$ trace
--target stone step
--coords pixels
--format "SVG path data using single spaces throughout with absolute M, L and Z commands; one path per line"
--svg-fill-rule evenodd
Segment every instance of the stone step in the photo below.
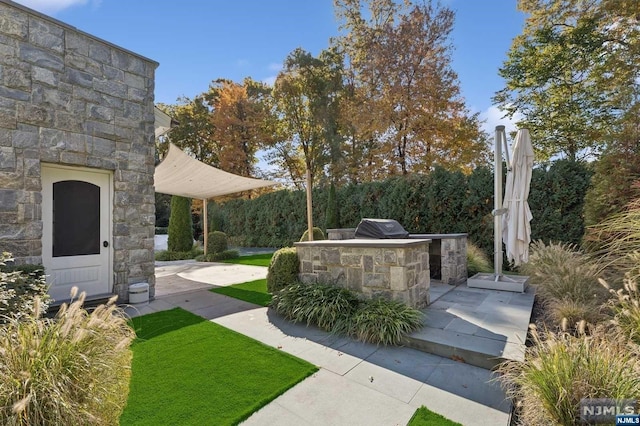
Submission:
M 102 304 L 106 304 L 110 298 L 116 294 L 107 293 L 90 296 L 87 296 L 83 304 L 83 308 L 90 311 L 98 306 Z M 70 299 L 65 299 L 63 300 L 57 300 L 52 303 L 49 307 L 47 311 L 47 316 L 53 317 L 58 311 L 63 303 L 69 304 L 73 301 Z
M 444 330 L 439 328 L 425 327 L 423 329 L 407 337 L 404 343 L 407 347 L 486 369 L 493 370 L 500 363 L 509 360 L 524 360 L 524 348 L 519 344 L 508 342 L 502 342 L 498 340 Z
M 498 364 L 507 360 L 516 361 L 524 361 L 525 345 L 535 294 L 533 287 L 526 289 L 524 293 L 518 293 L 486 289 L 470 288 L 464 285 L 450 286 L 437 282 L 433 282 L 431 288 L 432 297 L 431 304 L 423 310 L 424 316 L 424 326 L 407 337 L 405 343 L 408 347 L 487 369 L 494 369 Z

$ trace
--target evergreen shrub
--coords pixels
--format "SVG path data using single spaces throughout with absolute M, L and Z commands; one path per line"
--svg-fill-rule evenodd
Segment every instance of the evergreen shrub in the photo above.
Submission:
M 228 243 L 227 236 L 224 232 L 218 231 L 213 231 L 208 234 L 207 249 L 208 254 L 215 254 L 223 252 L 228 249 Z
M 414 174 L 390 178 L 384 181 L 349 184 L 335 189 L 341 228 L 355 228 L 363 217 L 396 219 L 410 233 L 466 233 L 491 259 L 493 251 L 493 171 L 487 167 L 478 167 L 467 175 L 437 167 L 428 174 Z M 584 230 L 583 210 L 584 200 L 591 173 L 583 163 L 560 160 L 547 167 L 536 167 L 533 172 L 529 203 L 534 218 L 532 224 L 532 239 L 580 243 Z M 219 210 L 227 235 L 238 245 L 262 247 L 282 247 L 292 245 L 306 229 L 306 207 L 304 191 L 281 190 L 263 195 L 254 199 L 230 200 L 221 205 Z M 321 230 L 329 227 L 328 203 L 330 186 L 313 189 L 313 221 Z
M 189 252 L 193 247 L 193 232 L 191 210 L 191 199 L 177 196 L 173 196 L 171 200 L 171 211 L 168 230 L 168 251 L 175 252 Z
M 299 260 L 297 254 L 296 249 L 292 247 L 287 247 L 276 251 L 271 259 L 267 275 L 267 290 L 272 294 L 280 290 L 297 282 L 299 269 Z
M 338 205 L 338 201 L 336 195 L 335 184 L 331 183 L 328 196 L 327 203 L 326 216 L 326 220 L 325 229 L 336 229 L 340 228 L 340 223 Z

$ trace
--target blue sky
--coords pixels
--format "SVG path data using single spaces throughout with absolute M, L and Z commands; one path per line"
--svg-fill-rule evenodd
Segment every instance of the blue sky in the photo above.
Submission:
M 223 78 L 239 81 L 248 76 L 260 81 L 273 82 L 283 61 L 292 50 L 299 47 L 316 54 L 329 45 L 329 38 L 338 35 L 338 23 L 335 19 L 332 0 L 26 0 L 18 0 L 23 4 L 96 36 L 159 62 L 155 90 L 156 102 L 173 103 L 181 96 L 193 97 L 207 90 L 212 79 Z M 458 73 L 462 91 L 469 108 L 488 121 L 484 128 L 491 132 L 496 124 L 510 125 L 492 105 L 491 96 L 504 85 L 497 73 L 505 58 L 513 38 L 522 31 L 525 16 L 516 9 L 517 0 L 443 0 L 442 3 L 457 12 L 452 39 L 454 47 L 453 68 Z

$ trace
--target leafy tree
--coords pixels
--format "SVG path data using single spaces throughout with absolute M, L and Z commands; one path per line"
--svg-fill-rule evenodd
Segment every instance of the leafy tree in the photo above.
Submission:
M 210 121 L 214 128 L 213 136 L 218 146 L 219 167 L 223 170 L 243 176 L 254 176 L 256 159 L 256 152 L 264 145 L 264 141 L 269 139 L 265 124 L 269 111 L 268 106 L 264 101 L 264 97 L 270 96 L 270 89 L 265 85 L 248 78 L 241 84 L 225 79 L 217 79 L 211 85 L 209 90 L 204 96 L 211 108 Z
M 172 129 L 167 136 L 166 141 L 158 147 L 162 158 L 168 149 L 168 142 L 171 142 L 200 161 L 210 165 L 217 166 L 219 162 L 218 154 L 219 148 L 214 136 L 214 132 L 215 128 L 210 119 L 210 110 L 204 97 L 201 95 L 191 99 L 185 97 L 180 99 L 181 104 L 171 105 L 159 104 L 156 106 L 178 121 L 179 125 Z
M 457 76 L 451 67 L 451 46 L 449 38 L 453 25 L 454 13 L 446 7 L 435 7 L 430 3 L 413 4 L 410 0 L 400 3 L 390 0 L 334 0 L 338 16 L 342 21 L 343 35 L 336 41 L 347 57 L 345 109 L 352 118 L 344 127 L 351 155 L 361 155 L 348 167 L 352 174 L 359 167 L 367 180 L 414 171 L 429 171 L 437 164 L 452 169 L 464 169 L 468 171 L 486 161 L 486 135 L 481 131 L 478 116 L 469 114 L 461 97 Z
M 500 74 L 506 80 L 506 87 L 495 94 L 495 101 L 512 117 L 517 113 L 523 117 L 519 125 L 530 128 L 537 156 L 544 160 L 560 153 L 573 160 L 598 151 L 606 144 L 616 140 L 620 134 L 639 93 L 640 46 L 639 3 L 634 1 L 616 0 L 519 0 L 518 9 L 528 14 L 523 33 L 515 38 Z
M 178 196 L 173 196 L 171 202 L 171 213 L 169 221 L 168 238 L 168 251 L 173 252 L 189 252 L 193 247 L 193 232 L 191 212 L 191 199 Z
M 277 77 L 274 90 L 274 99 L 283 130 L 282 140 L 276 143 L 274 148 L 287 167 L 292 167 L 291 176 L 299 177 L 305 172 L 299 168 L 303 163 L 305 168 L 311 172 L 311 179 L 309 183 L 312 187 L 315 178 L 323 175 L 323 170 L 332 158 L 339 158 L 340 152 L 336 123 L 338 96 L 342 83 L 341 70 L 342 64 L 339 56 L 332 50 L 322 51 L 318 58 L 299 48 L 287 56 L 284 69 Z

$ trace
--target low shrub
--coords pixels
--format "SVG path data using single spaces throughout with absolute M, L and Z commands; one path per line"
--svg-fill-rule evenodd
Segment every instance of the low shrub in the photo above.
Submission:
M 215 253 L 209 253 L 206 255 L 202 254 L 195 257 L 195 260 L 202 262 L 214 262 L 238 258 L 240 256 L 238 250 L 224 250 L 226 251 Z
M 190 251 L 177 251 L 161 250 L 155 252 L 155 261 L 172 261 L 181 260 L 194 259 L 199 256 L 203 254 L 203 250 L 197 247 L 193 247 Z
M 405 335 L 422 326 L 422 313 L 418 310 L 407 306 L 400 302 L 381 299 L 367 300 L 361 300 L 352 292 L 346 289 L 328 285 L 308 285 L 297 283 L 282 289 L 279 293 L 274 294 L 271 305 L 278 313 L 294 322 L 302 322 L 308 325 L 315 325 L 325 330 L 339 334 L 349 335 L 360 341 L 386 345 L 394 345 L 400 343 Z
M 349 321 L 348 334 L 361 341 L 386 345 L 395 345 L 399 344 L 404 336 L 419 328 L 423 325 L 422 314 L 419 310 L 410 307 L 401 302 L 383 299 L 375 299 L 371 300 L 362 301 Z
M 598 282 L 600 269 L 588 256 L 578 250 L 574 245 L 566 243 L 551 243 L 547 245 L 541 241 L 537 241 L 532 244 L 529 261 L 520 267 L 524 274 L 530 276 L 531 282 L 537 289 L 537 294 L 544 302 L 559 301 L 567 299 L 588 304 L 599 304 L 605 300 L 606 294 Z
M 168 238 L 167 242 L 169 251 L 180 252 L 188 252 L 193 245 L 194 238 L 193 227 L 193 223 L 191 213 L 191 199 L 174 195 L 171 199 L 171 211 L 169 221 L 168 234 Z
M 325 235 L 323 231 L 319 228 L 315 227 L 313 227 L 313 240 L 315 241 L 326 240 Z M 309 241 L 309 235 L 308 230 L 309 229 L 305 230 L 299 241 L 301 242 L 305 241 Z
M 49 299 L 47 292 L 48 288 L 44 274 L 44 268 L 40 265 L 10 265 L 11 253 L 0 253 L 0 325 L 10 318 L 19 318 L 36 315 L 35 304 L 35 299 L 39 298 L 41 311 L 46 311 Z
M 207 247 L 208 254 L 214 254 L 223 252 L 228 249 L 228 242 L 227 235 L 223 232 L 219 231 L 215 231 L 208 234 Z
M 492 266 L 489 259 L 484 251 L 474 244 L 469 241 L 467 243 L 467 272 L 469 277 L 481 272 L 492 272 L 493 270 Z
M 70 305 L 63 304 L 54 319 L 42 318 L 37 308 L 35 315 L 21 319 L 11 319 L 0 330 L 0 424 L 8 425 L 117 424 L 127 401 L 132 357 L 129 346 L 135 334 L 128 325 L 123 313 L 115 304 L 115 297 L 89 314 L 82 308 L 84 293 Z
M 510 362 L 502 364 L 498 367 L 499 377 L 509 396 L 517 400 L 520 408 L 520 423 L 533 426 L 554 424 L 565 425 L 580 424 L 578 407 L 582 398 L 636 398 L 640 393 L 640 358 L 620 339 L 610 340 L 604 330 L 596 330 L 589 336 L 573 336 L 568 333 L 546 333 L 544 340 L 533 327 L 531 331 L 535 346 L 529 347 L 525 362 Z
M 267 282 L 268 291 L 272 294 L 286 287 L 296 283 L 298 279 L 299 265 L 296 249 L 292 247 L 278 249 L 274 254 L 268 267 Z

